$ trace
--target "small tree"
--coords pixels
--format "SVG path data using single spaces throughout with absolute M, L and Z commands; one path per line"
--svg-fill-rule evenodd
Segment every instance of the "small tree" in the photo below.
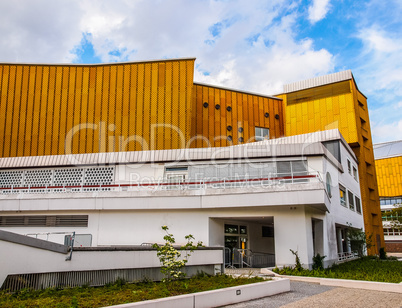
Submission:
M 153 247 L 157 249 L 157 255 L 162 265 L 161 269 L 161 273 L 165 275 L 165 277 L 162 281 L 164 282 L 183 278 L 187 275 L 180 270 L 185 266 L 192 252 L 199 247 L 203 246 L 202 242 L 198 242 L 195 246 L 193 242 L 195 239 L 191 234 L 184 236 L 188 243 L 178 248 L 181 250 L 186 250 L 186 254 L 183 258 L 181 252 L 172 245 L 175 244 L 175 239 L 172 234 L 168 233 L 169 228 L 165 226 L 160 227 L 167 233 L 163 238 L 165 240 L 165 244 L 163 245 L 154 244 Z
M 349 228 L 347 233 L 347 237 L 350 242 L 352 249 L 356 250 L 358 254 L 359 257 L 363 257 L 365 251 L 373 246 L 372 234 L 368 235 L 361 229 L 358 229 L 352 228 L 352 224 L 348 224 L 350 228 Z

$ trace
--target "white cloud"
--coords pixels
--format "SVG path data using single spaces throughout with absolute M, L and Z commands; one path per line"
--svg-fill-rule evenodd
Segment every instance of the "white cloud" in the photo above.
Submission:
M 371 109 L 370 118 L 373 123 L 371 127 L 374 141 L 375 143 L 399 139 L 402 139 L 402 128 L 401 113 L 396 109 L 401 106 L 402 96 L 402 43 L 401 32 L 397 30 L 397 27 L 390 27 L 387 29 L 375 21 L 372 24 L 360 29 L 358 36 L 363 44 L 362 52 L 357 62 L 357 68 L 355 71 L 359 77 L 358 82 L 359 86 L 368 97 L 369 106 Z
M 398 140 L 402 140 L 402 118 L 401 120 L 389 123 L 372 123 L 372 128 L 371 126 L 374 143 L 378 143 L 391 141 Z
M 308 18 L 312 24 L 313 24 L 323 19 L 324 19 L 330 8 L 330 0 L 313 0 L 311 5 L 309 6 L 308 11 Z
M 61 2 L 63 1 L 47 1 L 43 0 L 29 1 L 15 0 L 17 1 L 0 1 L 0 11 L 2 14 L 0 25 L 0 61 L 5 62 L 70 62 L 73 58 L 70 51 L 81 39 L 80 23 L 82 16 L 82 12 L 75 1 Z
M 331 72 L 334 67 L 334 57 L 325 49 L 316 50 L 311 39 L 296 39 L 297 20 L 300 16 L 297 2 L 290 0 L 255 1 L 241 0 L 228 1 L 146 0 L 129 1 L 125 0 L 72 0 L 67 3 L 41 0 L 27 1 L 10 2 L 4 1 L 0 3 L 0 11 L 5 12 L 0 28 L 0 61 L 37 62 L 72 62 L 75 55 L 71 53 L 79 45 L 84 34 L 89 33 L 96 55 L 104 62 L 139 60 L 181 57 L 197 57 L 195 76 L 195 80 L 208 83 L 270 94 L 281 92 L 282 84 Z M 218 36 L 212 29 L 219 31 Z

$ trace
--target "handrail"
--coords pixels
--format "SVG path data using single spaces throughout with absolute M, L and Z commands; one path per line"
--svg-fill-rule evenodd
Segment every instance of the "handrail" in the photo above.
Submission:
M 71 233 L 71 241 L 69 246 L 70 248 L 70 252 L 69 256 L 66 257 L 65 261 L 71 261 L 72 259 L 73 250 L 75 239 L 75 231 L 71 231 L 73 232 L 47 232 L 29 233 L 25 234 L 25 236 L 30 236 L 34 235 L 36 239 L 37 237 L 38 239 L 38 235 L 46 235 L 46 241 L 49 241 L 49 235 L 54 235 L 59 234 L 70 235 Z

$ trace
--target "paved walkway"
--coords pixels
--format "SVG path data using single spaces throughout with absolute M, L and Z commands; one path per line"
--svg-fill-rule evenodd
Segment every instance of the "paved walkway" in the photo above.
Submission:
M 302 282 L 291 281 L 291 291 L 289 292 L 238 304 L 225 306 L 232 308 L 246 308 L 250 307 L 255 308 L 259 307 L 264 308 L 272 308 L 276 307 L 295 308 L 301 307 L 306 308 L 322 307 L 329 308 L 336 307 L 349 308 L 372 308 L 370 307 L 398 308 L 402 308 L 402 294 L 386 292 L 362 290 L 326 286 L 322 286 L 318 284 Z

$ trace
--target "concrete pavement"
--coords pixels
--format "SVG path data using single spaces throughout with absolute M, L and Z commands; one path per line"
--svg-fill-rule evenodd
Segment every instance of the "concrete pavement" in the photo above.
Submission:
M 288 308 L 307 307 L 315 307 L 336 308 L 341 307 L 366 308 L 373 307 L 398 308 L 402 308 L 402 294 L 376 291 L 325 286 L 313 283 L 291 281 L 291 292 L 280 294 L 252 301 L 226 306 L 232 308 L 243 308 L 250 307 L 255 308 L 259 307 L 264 308 L 284 307 Z

